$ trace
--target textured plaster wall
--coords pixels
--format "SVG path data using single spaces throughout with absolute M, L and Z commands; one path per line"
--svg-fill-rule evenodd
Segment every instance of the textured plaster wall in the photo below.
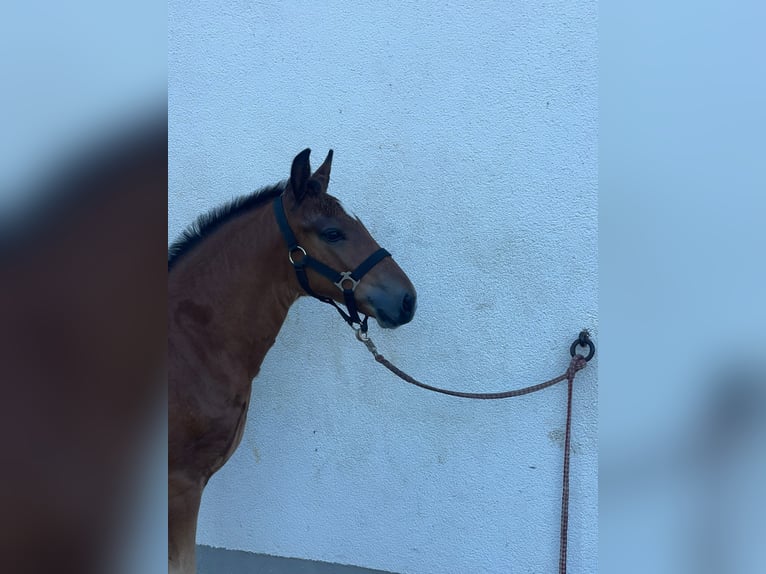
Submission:
M 582 326 L 597 331 L 597 15 L 594 1 L 515 2 L 183 2 L 169 3 L 169 98 L 170 162 L 169 231 L 172 237 L 197 214 L 234 196 L 286 177 L 294 154 L 311 146 L 315 166 L 330 147 L 335 149 L 331 189 L 394 255 L 419 290 L 419 310 L 414 322 L 394 332 L 371 331 L 383 353 L 417 376 L 439 385 L 475 391 L 506 389 L 546 380 L 566 369 L 568 345 Z M 557 563 L 561 463 L 566 389 L 563 385 L 523 398 L 491 402 L 463 400 L 432 394 L 399 382 L 375 364 L 331 308 L 306 298 L 294 306 L 254 385 L 246 433 L 238 451 L 206 488 L 199 524 L 198 543 L 234 549 L 336 562 L 413 574 L 550 572 Z M 597 360 L 578 378 L 575 390 L 570 531 L 571 572 L 597 571 Z

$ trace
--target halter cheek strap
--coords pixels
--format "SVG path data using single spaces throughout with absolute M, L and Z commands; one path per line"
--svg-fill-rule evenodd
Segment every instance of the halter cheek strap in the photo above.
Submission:
M 358 324 L 360 329 L 363 333 L 367 331 L 368 315 L 363 320 L 359 317 L 354 292 L 363 277 L 378 263 L 391 255 L 387 250 L 380 248 L 369 256 L 353 271 L 338 272 L 310 256 L 298 242 L 288 223 L 281 195 L 273 201 L 275 217 L 287 245 L 288 251 L 288 257 L 295 270 L 299 284 L 307 294 L 325 303 L 331 304 L 348 324 L 353 327 Z M 343 311 L 332 298 L 319 295 L 311 288 L 306 269 L 311 269 L 330 280 L 343 294 L 347 312 Z M 300 253 L 299 259 L 293 258 Z

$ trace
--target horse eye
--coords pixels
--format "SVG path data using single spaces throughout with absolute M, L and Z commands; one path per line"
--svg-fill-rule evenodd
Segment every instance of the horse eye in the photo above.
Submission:
M 340 230 L 333 228 L 322 230 L 321 235 L 325 241 L 333 243 L 345 239 L 345 236 Z

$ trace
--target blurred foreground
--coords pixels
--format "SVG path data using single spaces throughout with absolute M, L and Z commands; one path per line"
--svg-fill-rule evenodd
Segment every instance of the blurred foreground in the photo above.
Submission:
M 165 106 L 130 126 L 122 125 L 81 150 L 37 186 L 32 203 L 6 217 L 0 235 L 0 435 L 4 469 L 0 477 L 0 572 L 115 572 L 119 543 L 131 519 L 136 486 L 144 471 L 137 464 L 144 460 L 149 431 L 162 432 L 165 354 L 167 137 Z
M 75 2 L 3 3 L 0 13 L 0 279 L 0 573 L 163 572 L 166 567 L 164 480 L 157 480 L 165 466 L 164 400 L 167 158 L 166 88 L 166 8 L 146 1 L 104 4 L 79 0 Z M 159 512 L 146 512 L 151 503 Z
M 619 433 L 619 438 L 606 437 L 602 441 L 600 472 L 600 553 L 603 571 L 670 573 L 681 572 L 716 574 L 758 572 L 765 556 L 763 516 L 766 511 L 766 496 L 763 489 L 766 482 L 766 364 L 747 357 L 729 355 L 729 361 L 710 361 L 710 371 L 688 380 L 695 388 L 686 395 L 677 393 L 683 382 L 659 379 L 649 382 L 635 380 L 638 389 L 647 399 L 634 402 L 634 411 L 626 417 L 636 423 L 627 428 L 618 425 L 602 426 L 602 431 Z M 616 385 L 634 382 L 634 377 L 628 376 L 611 381 Z M 652 368 L 664 364 L 650 362 L 642 373 L 651 377 Z M 676 391 L 663 392 L 662 385 L 675 386 Z M 644 423 L 638 422 L 642 412 Z
M 754 2 L 649 2 L 639 3 L 600 3 L 600 183 L 599 230 L 600 266 L 599 385 L 600 441 L 599 498 L 600 566 L 603 572 L 726 574 L 763 572 L 766 556 L 766 491 L 766 264 L 766 169 L 766 106 L 766 77 L 764 70 L 766 4 Z

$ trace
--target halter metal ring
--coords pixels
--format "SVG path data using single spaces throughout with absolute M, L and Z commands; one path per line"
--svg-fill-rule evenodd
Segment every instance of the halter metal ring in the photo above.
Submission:
M 357 339 L 362 342 L 365 343 L 370 340 L 369 339 L 369 335 L 365 332 L 363 331 L 361 327 L 352 327 L 355 333 Z
M 351 289 L 352 293 L 356 288 L 360 281 L 356 280 L 352 277 L 352 271 L 345 271 L 340 273 L 341 277 L 338 281 L 334 283 L 341 291 L 345 291 L 343 284 L 346 280 L 351 281 L 352 285 Z
M 298 245 L 296 245 L 293 249 L 288 252 L 288 257 L 290 262 L 295 266 L 296 264 L 292 257 L 292 253 L 295 251 L 299 251 L 302 252 L 304 259 L 307 255 L 306 250 L 302 247 Z M 299 264 L 302 260 L 303 262 L 303 257 L 298 263 Z

